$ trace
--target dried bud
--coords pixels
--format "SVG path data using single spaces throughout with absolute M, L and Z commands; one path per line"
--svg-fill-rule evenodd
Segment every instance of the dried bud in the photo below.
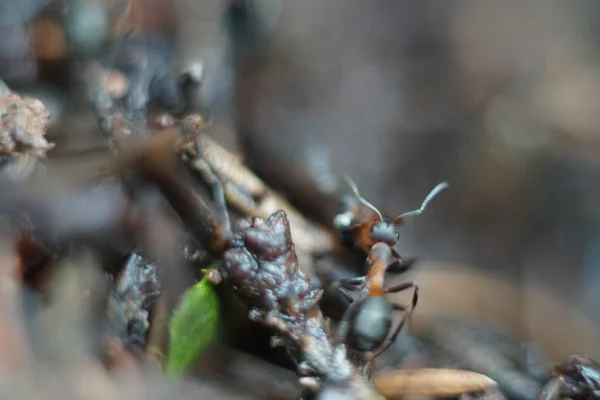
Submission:
M 243 297 L 254 307 L 263 311 L 278 311 L 289 317 L 301 314 L 312 308 L 321 292 L 311 288 L 308 278 L 298 267 L 298 262 L 291 236 L 289 223 L 285 211 L 277 211 L 266 221 L 257 217 L 252 218 L 246 229 L 235 235 L 233 248 L 227 251 L 224 256 L 225 263 L 222 274 L 230 279 L 231 283 L 238 288 L 238 293 Z
M 54 144 L 48 143 L 45 138 L 46 131 L 50 116 L 50 112 L 41 101 L 33 98 L 26 97 L 22 97 L 14 92 L 6 96 L 0 97 L 0 153 L 5 155 L 26 154 L 33 155 L 40 158 L 45 156 L 46 152 L 54 147 Z
M 54 144 L 47 142 L 45 135 L 50 116 L 50 112 L 41 101 L 33 98 L 20 96 L 13 92 L 0 97 L 0 158 L 2 170 L 2 179 L 16 182 L 27 178 L 33 171 L 39 158 L 45 157 L 47 151 L 53 148 Z

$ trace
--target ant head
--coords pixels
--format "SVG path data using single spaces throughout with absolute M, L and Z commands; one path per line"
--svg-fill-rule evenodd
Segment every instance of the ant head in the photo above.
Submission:
M 385 219 L 376 223 L 372 225 L 369 235 L 372 239 L 379 242 L 384 242 L 390 246 L 394 246 L 398 242 L 399 238 L 399 233 L 393 222 L 390 220 L 385 220 Z

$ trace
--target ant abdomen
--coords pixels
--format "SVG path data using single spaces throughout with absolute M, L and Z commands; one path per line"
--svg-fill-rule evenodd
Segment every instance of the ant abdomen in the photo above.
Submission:
M 392 325 L 393 307 L 388 300 L 380 295 L 375 297 L 367 297 L 355 308 L 354 313 L 350 320 L 347 342 L 350 348 L 357 351 L 373 351 L 382 345 L 389 333 Z

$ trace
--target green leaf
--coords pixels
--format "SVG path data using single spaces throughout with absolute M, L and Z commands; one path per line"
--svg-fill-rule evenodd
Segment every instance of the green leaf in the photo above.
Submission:
M 214 339 L 218 328 L 219 316 L 219 301 L 212 284 L 204 277 L 202 280 L 190 288 L 183 294 L 182 298 L 169 323 L 170 336 L 168 353 L 166 363 L 166 371 L 169 376 L 182 376 L 198 357 Z

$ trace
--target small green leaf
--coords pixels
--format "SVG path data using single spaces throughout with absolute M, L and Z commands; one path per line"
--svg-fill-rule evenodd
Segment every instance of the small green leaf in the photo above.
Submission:
M 183 294 L 182 298 L 169 323 L 170 338 L 166 366 L 166 373 L 172 376 L 182 376 L 197 358 L 213 340 L 217 331 L 219 319 L 219 301 L 212 284 L 204 277 L 202 280 L 190 288 Z

